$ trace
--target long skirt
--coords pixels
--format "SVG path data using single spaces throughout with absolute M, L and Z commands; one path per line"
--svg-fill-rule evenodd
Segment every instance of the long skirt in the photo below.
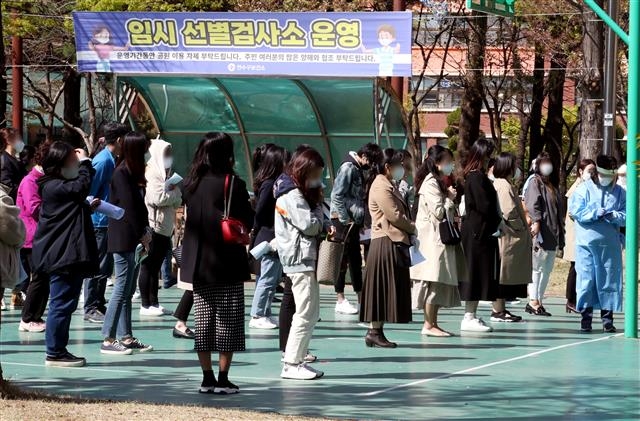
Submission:
M 409 268 L 398 249 L 398 245 L 394 244 L 387 236 L 380 238 L 372 239 L 366 263 L 362 294 L 362 308 L 360 314 L 360 322 L 369 322 L 409 323 L 412 319 L 411 300 L 411 284 Z
M 196 330 L 195 347 L 196 352 L 233 352 L 245 350 L 244 297 L 244 289 L 242 283 L 230 285 L 194 285 L 195 323 Z

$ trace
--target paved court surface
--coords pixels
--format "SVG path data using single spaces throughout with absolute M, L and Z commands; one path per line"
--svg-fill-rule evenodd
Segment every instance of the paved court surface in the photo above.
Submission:
M 321 321 L 315 331 L 311 349 L 322 359 L 316 366 L 327 373 L 323 379 L 311 383 L 280 380 L 280 355 L 277 349 L 277 331 L 247 330 L 247 352 L 238 354 L 230 376 L 241 388 L 241 395 L 222 397 L 195 393 L 202 376 L 190 341 L 173 339 L 170 332 L 174 322 L 170 316 L 143 320 L 137 314 L 138 303 L 134 303 L 134 332 L 140 339 L 153 345 L 155 352 L 128 356 L 106 356 L 99 353 L 101 339 L 98 326 L 85 323 L 79 311 L 72 321 L 70 351 L 87 358 L 88 367 L 73 369 L 45 368 L 44 363 L 44 334 L 18 333 L 19 312 L 3 311 L 0 341 L 0 358 L 6 376 L 21 387 L 90 398 L 218 406 L 292 414 L 341 418 L 394 419 L 542 419 L 547 420 L 582 419 L 640 419 L 640 341 L 623 338 L 621 334 L 580 334 L 578 316 L 564 313 L 563 301 L 551 298 L 545 306 L 554 316 L 550 318 L 525 317 L 525 322 L 517 324 L 493 324 L 496 332 L 484 335 L 464 335 L 451 338 L 428 338 L 420 336 L 421 314 L 414 314 L 415 323 L 407 325 L 389 325 L 385 330 L 389 338 L 399 343 L 397 350 L 367 349 L 362 338 L 366 330 L 359 326 L 356 317 L 334 315 L 332 289 L 323 286 Z M 458 333 L 462 309 L 442 311 L 441 322 L 444 328 Z M 171 310 L 177 305 L 181 292 L 175 289 L 160 291 L 161 303 Z M 247 285 L 247 313 L 249 313 L 252 285 Z M 488 321 L 489 308 L 481 306 L 480 313 Z M 620 314 L 615 324 L 621 329 L 624 324 Z M 524 304 L 511 310 L 522 315 Z

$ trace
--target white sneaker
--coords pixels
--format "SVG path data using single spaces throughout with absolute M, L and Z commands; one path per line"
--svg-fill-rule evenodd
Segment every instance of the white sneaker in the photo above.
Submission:
M 156 307 L 150 307 L 146 308 L 141 306 L 140 311 L 140 316 L 154 317 L 158 317 L 164 315 L 164 313 L 160 308 Z
M 1 299 L 0 300 L 0 311 L 2 311 L 6 310 L 6 306 L 4 298 L 3 298 Z
M 347 299 L 345 299 L 341 302 L 337 302 L 335 307 L 335 311 L 336 313 L 353 315 L 358 313 L 358 308 L 352 305 L 351 305 Z
M 132 299 L 132 301 L 139 301 L 141 296 L 139 291 L 136 291 L 133 296 Z
M 482 319 L 478 318 L 470 319 L 464 318 L 461 323 L 461 331 L 476 332 L 492 332 L 493 328 L 486 325 Z
M 299 365 L 295 365 L 285 364 L 281 373 L 281 378 L 297 380 L 311 380 L 316 379 L 322 377 L 324 373 L 313 369 L 304 363 Z
M 160 305 L 154 308 L 158 308 L 161 311 L 163 315 L 169 315 L 173 314 L 173 312 L 164 308 L 164 307 Z
M 251 328 L 258 329 L 276 329 L 278 326 L 272 322 L 269 318 L 265 317 L 262 317 L 258 318 L 252 318 L 249 324 L 250 329 Z
M 109 278 L 107 281 L 106 285 L 110 287 L 113 287 L 114 286 L 114 282 L 113 278 Z
M 269 316 L 268 319 L 272 324 L 276 325 L 276 327 L 279 327 L 279 318 L 274 316 Z

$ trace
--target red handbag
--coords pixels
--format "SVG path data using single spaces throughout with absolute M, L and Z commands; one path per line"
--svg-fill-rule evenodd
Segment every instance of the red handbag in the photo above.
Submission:
M 224 211 L 221 223 L 221 228 L 223 240 L 226 243 L 230 244 L 249 245 L 250 241 L 249 231 L 241 221 L 235 218 L 229 216 L 230 212 L 232 197 L 232 187 L 235 176 L 227 175 L 225 180 L 224 201 Z M 227 194 L 229 195 L 228 200 L 227 199 Z

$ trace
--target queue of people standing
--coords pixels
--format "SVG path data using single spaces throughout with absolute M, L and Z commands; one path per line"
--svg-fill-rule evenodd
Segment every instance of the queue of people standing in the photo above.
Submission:
M 168 313 L 158 302 L 159 273 L 171 249 L 179 267 L 179 286 L 186 290 L 174 315 L 178 321 L 172 333 L 175 338 L 193 339 L 203 373 L 200 393 L 237 393 L 240 389 L 228 379 L 235 352 L 245 351 L 244 283 L 250 280 L 252 267 L 257 274 L 249 325 L 253 329 L 279 329 L 283 379 L 313 380 L 325 374 L 310 365 L 318 359 L 309 349 L 320 314 L 320 290 L 316 275 L 321 241 L 344 243 L 335 282 L 335 313 L 359 315 L 358 320 L 368 327 L 363 341 L 369 347 L 392 348 L 399 346 L 385 336 L 385 323 L 411 323 L 414 309 L 425 312 L 421 335 L 447 337 L 454 335 L 438 323 L 439 309 L 465 306 L 459 329 L 463 332 L 492 332 L 492 327 L 477 313 L 480 300 L 492 302 L 490 322 L 520 322 L 523 318 L 505 309 L 508 299 L 530 297 L 524 312 L 537 317 L 551 316 L 542 303 L 557 254 L 563 251 L 571 264 L 566 309 L 581 313 L 581 332 L 591 332 L 594 309 L 600 309 L 604 332 L 615 332 L 613 313 L 621 307 L 622 253 L 621 230 L 625 224 L 625 189 L 618 185 L 616 159 L 605 156 L 579 162 L 578 179 L 568 194 L 568 213 L 557 186 L 552 181 L 553 165 L 548 153 L 537 157 L 520 196 L 516 188 L 523 175 L 513 154 L 503 153 L 495 156 L 492 142 L 483 138 L 474 143 L 463 167 L 457 169 L 453 151 L 437 145 L 428 149 L 411 185 L 413 158 L 406 150 L 382 149 L 372 142 L 347 155 L 337 171 L 330 197 L 325 197 L 326 162 L 318 151 L 305 144 L 290 152 L 274 144 L 261 145 L 254 153 L 253 202 L 245 182 L 234 173 L 235 157 L 233 138 L 223 133 L 207 133 L 199 143 L 182 188 L 172 182 L 173 152 L 170 144 L 159 138 L 150 140 L 118 123 L 105 124 L 102 149 L 93 158 L 64 142 L 44 142 L 26 160 L 31 162 L 29 170 L 17 157 L 24 148 L 16 133 L 7 128 L 0 131 L 2 154 L 0 248 L 2 286 L 12 288 L 11 305 L 18 306 L 25 293 L 19 330 L 45 333 L 47 366 L 83 366 L 86 361 L 67 350 L 70 323 L 84 285 L 84 319 L 102 325 L 100 353 L 119 356 L 152 351 L 153 347 L 137 338 L 132 329 L 132 300 L 138 284 L 141 298 L 140 317 L 155 317 Z M 284 293 L 278 319 L 271 308 L 280 281 L 284 280 Z M 125 211 L 120 218 L 104 216 L 99 210 L 105 201 Z M 344 297 L 347 269 L 358 301 L 351 303 Z M 184 206 L 183 228 L 176 234 L 176 209 Z M 248 249 L 265 248 L 251 266 Z M 116 275 L 110 299 L 105 297 L 107 279 Z M 185 324 L 195 304 L 195 332 Z M 218 353 L 218 377 L 213 374 L 212 353 Z M 419 264 L 411 261 L 416 249 L 425 257 Z M 181 239 L 175 250 L 172 237 Z M 366 262 L 363 274 L 362 245 Z

